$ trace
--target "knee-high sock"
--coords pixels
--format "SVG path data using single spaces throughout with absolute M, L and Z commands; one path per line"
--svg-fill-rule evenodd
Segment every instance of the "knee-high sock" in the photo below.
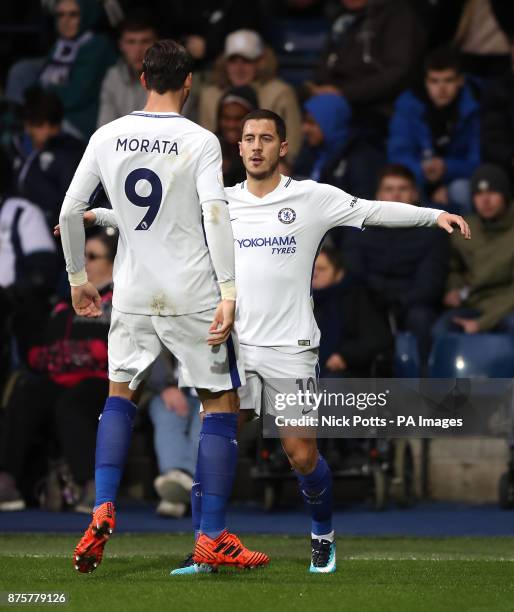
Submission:
M 192 521 L 195 537 L 195 541 L 200 534 L 201 521 L 202 499 L 202 493 L 199 474 L 197 465 L 194 477 L 193 485 L 191 491 L 191 503 Z
M 312 524 L 312 534 L 316 536 L 325 536 L 331 534 L 332 530 L 333 497 L 332 476 L 330 469 L 324 458 L 320 454 L 316 467 L 310 474 L 304 475 L 296 472 L 301 494 L 310 513 Z
M 201 532 L 212 538 L 217 537 L 226 527 L 226 509 L 231 492 L 236 468 L 238 452 L 237 441 L 237 430 L 238 416 L 234 413 L 209 413 L 204 416 L 200 437 L 198 453 L 197 474 L 201 489 Z
M 116 497 L 132 436 L 133 423 L 136 411 L 136 405 L 122 397 L 113 396 L 108 398 L 100 418 L 97 434 L 95 464 L 95 476 L 96 492 L 95 509 L 102 504 L 109 501 L 114 502 Z

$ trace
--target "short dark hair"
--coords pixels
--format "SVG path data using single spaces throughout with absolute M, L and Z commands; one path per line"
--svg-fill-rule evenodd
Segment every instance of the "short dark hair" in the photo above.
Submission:
M 447 45 L 443 46 L 440 46 L 429 53 L 425 61 L 425 76 L 430 71 L 455 70 L 456 73 L 460 74 L 462 70 L 461 65 L 461 55 L 458 49 L 452 46 Z
M 280 140 L 283 143 L 286 139 L 286 126 L 284 121 L 279 115 L 272 111 L 265 109 L 258 109 L 248 113 L 243 119 L 242 130 L 243 132 L 246 122 L 253 120 L 272 120 L 275 124 L 276 130 Z
M 57 94 L 38 87 L 27 89 L 25 96 L 25 100 L 22 113 L 23 120 L 30 125 L 40 125 L 47 122 L 51 125 L 60 125 L 63 119 L 64 113 L 62 104 Z
M 342 270 L 344 266 L 343 265 L 343 260 L 342 255 L 340 251 L 334 247 L 328 244 L 324 244 L 320 249 L 318 255 L 324 254 L 327 258 L 336 271 Z
M 158 29 L 154 21 L 145 14 L 147 13 L 132 13 L 120 22 L 117 29 L 118 37 L 121 38 L 125 32 L 140 32 L 149 30 L 153 31 L 157 36 L 158 32 Z
M 155 42 L 146 52 L 143 62 L 143 73 L 145 76 L 147 88 L 162 95 L 168 91 L 177 91 L 181 89 L 187 76 L 192 72 L 193 66 L 193 59 L 187 50 L 181 45 L 175 41 L 170 39 L 164 39 Z
M 91 239 L 95 239 L 100 241 L 106 249 L 107 253 L 106 255 L 110 262 L 114 262 L 117 250 L 118 238 L 118 232 L 112 228 L 95 227 L 93 230 L 88 233 L 87 240 Z
M 378 187 L 385 178 L 390 177 L 396 177 L 404 179 L 410 182 L 414 187 L 418 187 L 417 186 L 416 178 L 413 172 L 407 167 L 403 165 L 399 164 L 388 164 L 383 167 L 380 171 L 377 178 L 377 183 Z

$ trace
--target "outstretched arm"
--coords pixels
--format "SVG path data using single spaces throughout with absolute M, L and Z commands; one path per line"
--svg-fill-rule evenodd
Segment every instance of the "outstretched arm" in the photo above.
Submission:
M 335 187 L 324 184 L 316 184 L 313 188 L 318 198 L 320 218 L 324 221 L 324 227 L 325 231 L 337 226 L 349 226 L 361 229 L 366 226 L 378 226 L 396 228 L 438 226 L 449 233 L 453 233 L 453 226 L 457 226 L 466 240 L 471 237 L 468 225 L 462 217 L 436 209 L 427 208 L 396 202 L 368 200 L 355 197 Z
M 95 226 L 110 227 L 118 229 L 118 224 L 116 216 L 112 209 L 102 208 L 94 208 L 83 213 L 83 219 L 84 227 L 87 228 Z M 61 236 L 61 229 L 59 224 L 53 228 L 54 236 L 58 237 Z
M 377 226 L 397 228 L 406 227 L 437 226 L 443 229 L 449 233 L 453 233 L 453 226 L 457 226 L 460 230 L 463 236 L 468 240 L 471 236 L 469 226 L 461 216 L 451 214 L 440 210 L 420 207 L 403 203 L 380 201 L 368 201 L 369 207 L 362 226 Z
M 118 228 L 118 222 L 114 210 L 105 208 L 95 208 L 85 213 L 84 218 L 84 222 L 86 227 L 88 227 L 88 221 L 93 225 L 97 225 L 97 226 Z

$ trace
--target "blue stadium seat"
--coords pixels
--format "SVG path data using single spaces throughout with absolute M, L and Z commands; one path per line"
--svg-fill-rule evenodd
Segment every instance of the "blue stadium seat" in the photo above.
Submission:
M 449 333 L 436 337 L 429 359 L 429 376 L 435 378 L 514 378 L 514 335 L 506 334 L 477 334 L 473 335 L 453 333 Z
M 418 378 L 420 375 L 420 360 L 417 340 L 414 335 L 409 332 L 401 332 L 396 334 L 395 341 L 395 350 L 394 363 L 395 377 L 400 378 Z

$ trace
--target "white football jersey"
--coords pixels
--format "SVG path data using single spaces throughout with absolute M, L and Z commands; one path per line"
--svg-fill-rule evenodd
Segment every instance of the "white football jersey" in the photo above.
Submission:
M 66 195 L 87 203 L 100 182 L 104 188 L 117 218 L 120 235 L 114 267 L 114 287 L 113 306 L 121 312 L 151 315 L 180 315 L 204 311 L 215 307 L 219 299 L 219 293 L 203 230 L 201 204 L 210 200 L 225 200 L 221 170 L 222 160 L 219 142 L 215 135 L 176 113 L 154 113 L 137 111 L 103 126 L 94 133 Z
M 275 348 L 290 353 L 308 350 L 319 346 L 320 334 L 313 313 L 311 294 L 311 281 L 316 254 L 326 233 L 335 226 L 352 226 L 360 229 L 368 218 L 374 224 L 395 226 L 396 224 L 433 225 L 440 211 L 405 205 L 396 205 L 360 199 L 329 185 L 317 183 L 311 180 L 298 181 L 282 176 L 276 189 L 262 198 L 252 195 L 247 189 L 246 181 L 226 189 L 234 237 L 237 298 L 237 316 L 236 321 L 240 344 Z M 382 218 L 388 215 L 388 209 L 392 212 L 389 223 Z

